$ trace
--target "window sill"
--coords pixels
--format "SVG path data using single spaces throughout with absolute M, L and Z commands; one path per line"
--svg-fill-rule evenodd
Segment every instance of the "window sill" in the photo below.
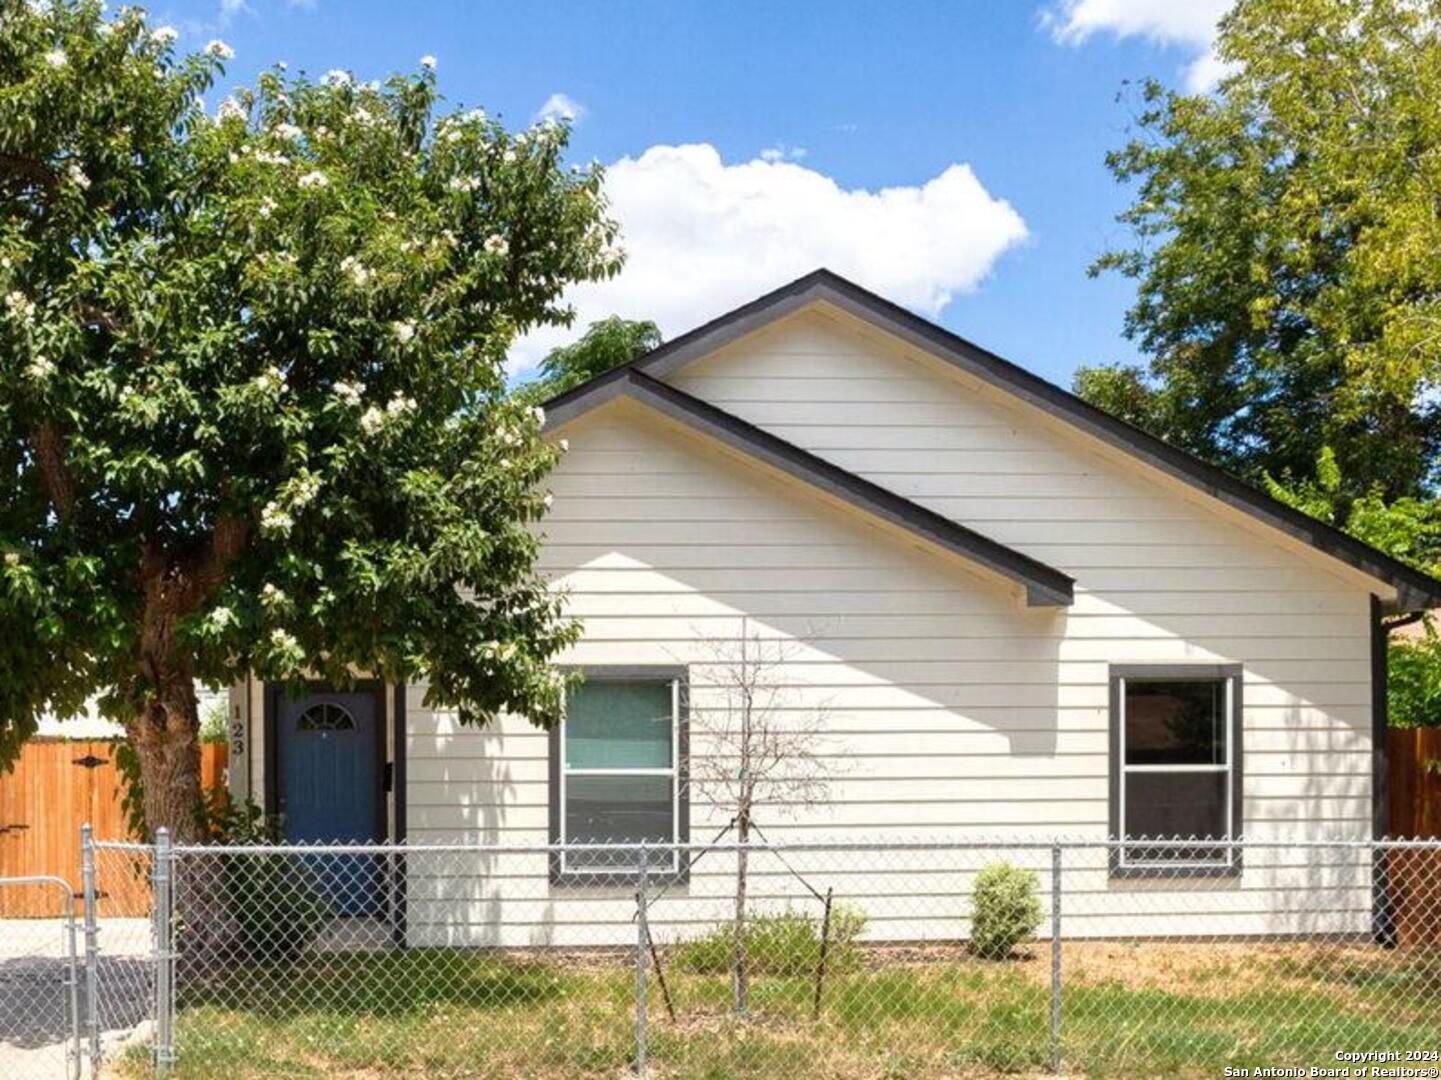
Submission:
M 625 887 L 634 889 L 638 882 L 639 876 L 634 866 L 623 866 L 612 868 L 582 869 L 565 869 L 562 865 L 562 855 L 558 852 L 552 852 L 549 859 L 549 884 L 554 887 L 571 888 L 607 888 Z M 688 883 L 690 866 L 683 857 L 675 869 L 651 865 L 645 877 L 649 886 L 666 886 Z
M 1232 865 L 1200 866 L 1167 866 L 1162 864 L 1122 866 L 1112 865 L 1109 872 L 1110 879 L 1119 880 L 1219 880 L 1240 878 L 1242 874 L 1242 866 L 1237 863 Z
M 550 885 L 559 888 L 611 888 L 622 887 L 633 888 L 639 883 L 639 875 L 633 870 L 564 871 L 553 865 L 549 878 Z M 689 878 L 689 867 L 678 870 L 664 869 L 652 869 L 647 873 L 646 882 L 650 887 L 663 887 L 688 884 Z

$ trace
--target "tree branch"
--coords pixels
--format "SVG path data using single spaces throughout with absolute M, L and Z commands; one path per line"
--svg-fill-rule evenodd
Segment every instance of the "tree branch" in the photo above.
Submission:
M 39 188 L 52 195 L 57 186 L 57 180 L 51 169 L 43 162 L 36 159 L 16 154 L 0 153 L 0 176 L 24 182 L 31 186 Z
M 92 302 L 83 301 L 78 304 L 80 317 L 85 324 L 107 331 L 113 335 L 118 334 L 123 327 L 119 320 Z
M 64 439 L 53 420 L 40 421 L 32 435 L 31 443 L 46 491 L 57 513 L 63 521 L 73 517 L 77 501 L 74 485 L 64 458 Z

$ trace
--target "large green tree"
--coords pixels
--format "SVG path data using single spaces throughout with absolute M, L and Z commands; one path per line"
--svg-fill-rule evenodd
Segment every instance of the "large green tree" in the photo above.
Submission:
M 547 661 L 577 634 L 537 571 L 533 523 L 546 509 L 540 482 L 556 456 L 540 435 L 541 416 L 506 395 L 503 359 L 517 332 L 566 319 L 562 289 L 619 267 L 597 172 L 564 170 L 565 127 L 546 124 L 513 134 L 478 109 L 437 117 L 433 62 L 377 85 L 336 70 L 317 82 L 275 68 L 207 114 L 200 98 L 231 54 L 220 41 L 196 55 L 176 54 L 173 33 L 132 8 L 107 18 L 98 0 L 0 1 L 0 754 L 11 758 L 43 712 L 70 713 L 94 692 L 125 730 L 142 766 L 145 823 L 195 837 L 198 799 L 195 679 L 222 684 L 251 669 L 267 680 L 346 679 L 355 671 L 428 683 L 430 699 L 477 723 L 505 709 L 549 725 L 562 713 L 562 683 Z
M 591 323 L 583 335 L 572 343 L 552 349 L 542 360 L 537 377 L 521 389 L 526 400 L 542 401 L 655 349 L 664 341 L 657 324 L 648 320 L 629 320 L 619 316 L 611 316 Z
M 1297 483 L 1284 483 L 1268 476 L 1264 484 L 1272 496 L 1321 520 L 1334 522 L 1365 542 L 1433 576 L 1441 576 L 1441 499 L 1404 497 L 1387 502 L 1376 488 L 1360 497 L 1346 497 L 1344 480 L 1334 453 L 1327 448 L 1320 452 L 1313 477 Z M 1441 635 L 1432 616 L 1428 615 L 1417 633 L 1392 635 L 1389 646 L 1388 684 L 1389 722 L 1393 727 L 1441 726 Z M 1393 620 L 1392 627 L 1416 622 L 1415 613 Z
M 1233 69 L 1214 94 L 1183 95 L 1145 84 L 1136 138 L 1108 158 L 1117 178 L 1134 186 L 1134 201 L 1121 220 L 1134 229 L 1135 244 L 1104 254 L 1093 270 L 1117 270 L 1138 280 L 1138 293 L 1125 327 L 1148 357 L 1147 366 L 1090 368 L 1077 374 L 1077 390 L 1088 399 L 1243 475 L 1308 477 L 1324 446 L 1333 449 L 1345 487 L 1339 508 L 1374 491 L 1386 499 L 1427 493 L 1434 481 L 1441 440 L 1441 69 L 1441 0 L 1242 0 L 1222 23 L 1217 49 Z

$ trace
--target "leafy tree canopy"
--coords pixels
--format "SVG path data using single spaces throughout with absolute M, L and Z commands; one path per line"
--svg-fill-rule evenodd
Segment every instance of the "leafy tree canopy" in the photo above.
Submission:
M 1404 496 L 1387 503 L 1378 486 L 1358 498 L 1347 498 L 1344 478 L 1334 453 L 1327 447 L 1320 452 L 1312 479 L 1288 484 L 1268 476 L 1263 479 L 1270 495 L 1319 519 L 1337 523 L 1353 535 L 1392 556 L 1434 576 L 1441 576 L 1441 500 Z M 1402 727 L 1441 726 L 1441 637 L 1428 614 L 1419 635 L 1392 634 L 1389 645 L 1388 674 L 1389 724 Z M 1415 622 L 1414 617 L 1399 621 Z
M 276 68 L 208 114 L 200 99 L 231 54 L 222 41 L 186 57 L 134 7 L 107 19 L 98 0 L 0 1 L 0 470 L 0 758 L 12 757 L 43 711 L 69 715 L 93 692 L 124 726 L 143 766 L 147 822 L 193 836 L 197 799 L 194 679 L 225 684 L 250 669 L 266 680 L 345 679 L 354 671 L 427 682 L 431 701 L 475 722 L 507 709 L 548 725 L 561 715 L 561 684 L 547 661 L 576 636 L 536 569 L 535 523 L 547 504 L 539 485 L 557 453 L 540 438 L 540 415 L 506 395 L 503 359 L 517 332 L 569 319 L 560 297 L 567 284 L 610 276 L 620 265 L 597 171 L 562 168 L 567 129 L 550 123 L 513 133 L 478 109 L 437 117 L 434 66 L 373 84 L 336 70 L 317 81 Z
M 1421 496 L 1434 484 L 1441 437 L 1441 20 L 1441 0 L 1242 0 L 1222 24 L 1217 51 L 1233 70 L 1214 95 L 1183 95 L 1145 84 L 1137 139 L 1107 158 L 1117 179 L 1135 185 L 1135 200 L 1120 219 L 1134 229 L 1135 245 L 1103 255 L 1092 272 L 1115 270 L 1137 279 L 1138 293 L 1125 327 L 1149 357 L 1148 365 L 1083 369 L 1075 385 L 1086 398 L 1244 476 L 1306 476 L 1324 447 L 1331 447 L 1343 479 L 1342 517 L 1351 498 Z
M 628 362 L 658 347 L 664 341 L 656 323 L 646 320 L 628 320 L 618 316 L 612 316 L 590 324 L 583 336 L 571 344 L 554 349 L 542 360 L 537 378 L 522 389 L 527 401 L 542 401 L 577 385 L 612 368 Z

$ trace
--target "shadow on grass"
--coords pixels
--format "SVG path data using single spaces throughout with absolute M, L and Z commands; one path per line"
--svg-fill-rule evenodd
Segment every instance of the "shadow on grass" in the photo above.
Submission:
M 1399 998 L 1412 998 L 1418 1005 L 1441 997 L 1441 957 L 1409 957 L 1403 953 L 1380 952 L 1340 958 L 1331 956 L 1283 957 L 1276 962 L 1276 970 L 1291 977 L 1304 979 L 1317 984 L 1327 984 L 1372 994 L 1395 995 Z
M 180 1001 L 181 1009 L 205 1008 L 240 1009 L 266 1021 L 284 1021 L 314 1013 L 386 1018 L 433 1010 L 437 1005 L 480 1010 L 542 1004 L 563 992 L 557 967 L 540 961 L 443 949 L 417 949 L 391 952 L 311 954 L 292 964 L 239 967 L 184 988 Z

